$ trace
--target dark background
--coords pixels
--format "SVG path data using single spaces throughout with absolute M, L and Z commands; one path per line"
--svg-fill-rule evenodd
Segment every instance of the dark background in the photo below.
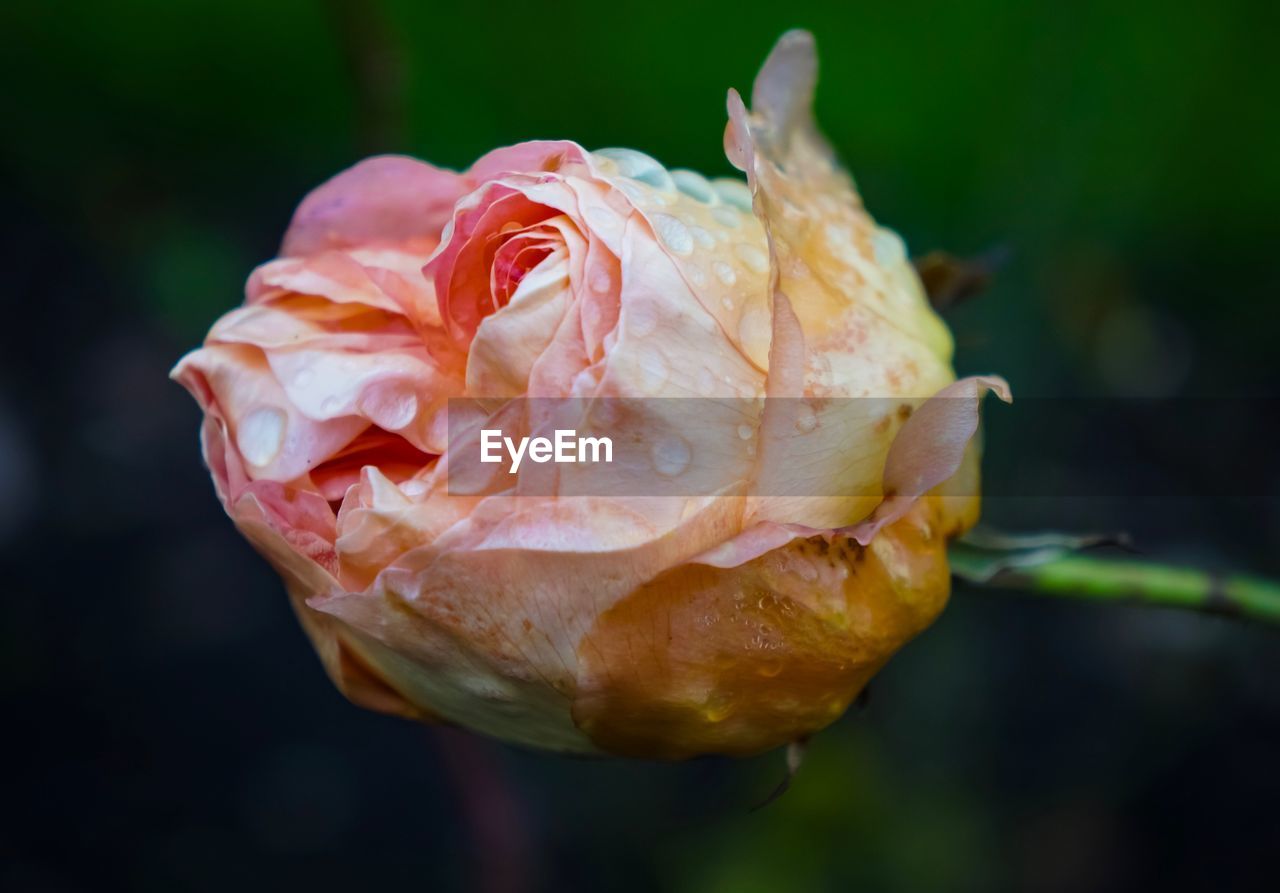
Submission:
M 948 612 L 875 680 L 870 703 L 818 737 L 791 791 L 765 810 L 748 812 L 782 776 L 781 757 L 671 765 L 556 759 L 374 715 L 347 705 L 326 681 L 273 576 L 223 517 L 197 454 L 197 409 L 165 372 L 235 302 L 249 269 L 272 255 L 293 207 L 309 187 L 371 151 L 400 150 L 458 168 L 492 146 L 540 136 L 639 148 L 672 165 L 728 174 L 721 150 L 725 88 L 746 88 L 774 38 L 793 25 L 814 30 L 823 62 L 818 114 L 879 218 L 900 230 L 914 251 L 1009 249 L 1012 259 L 986 295 L 951 312 L 961 372 L 1001 371 L 1021 397 L 1280 397 L 1280 139 L 1275 4 L 1231 2 L 756 3 L 315 3 L 292 0 L 9 2 L 0 10 L 0 545 L 5 607 L 0 639 L 5 759 L 0 887 L 6 890 L 476 889 L 713 891 L 1274 889 L 1280 840 L 1280 651 L 1275 633 L 1220 619 L 957 590 Z M 1007 526 L 1130 531 L 1148 555 L 1212 567 L 1280 574 L 1280 489 L 1246 403 L 1220 440 L 1194 417 L 1118 460 L 1097 449 L 1086 413 L 1061 436 L 1079 448 L 1087 498 L 989 499 L 987 518 Z M 990 431 L 986 462 L 991 474 L 1029 453 L 1016 404 Z M 1125 487 L 1156 461 L 1177 481 L 1166 499 Z M 1265 460 L 1245 469 L 1224 443 L 1249 443 Z

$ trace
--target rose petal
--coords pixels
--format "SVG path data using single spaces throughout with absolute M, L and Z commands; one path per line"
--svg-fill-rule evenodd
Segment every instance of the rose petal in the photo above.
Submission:
M 304 256 L 326 250 L 347 248 L 380 242 L 399 243 L 420 240 L 434 245 L 450 215 L 454 204 L 467 190 L 469 182 L 461 176 L 409 157 L 386 155 L 367 159 L 340 173 L 311 192 L 297 208 L 283 241 L 281 252 L 283 256 Z

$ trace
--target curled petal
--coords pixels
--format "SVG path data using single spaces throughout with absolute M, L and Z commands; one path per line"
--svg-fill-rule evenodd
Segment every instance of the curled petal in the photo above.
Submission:
M 467 176 L 474 184 L 497 178 L 506 173 L 556 172 L 574 163 L 583 163 L 587 157 L 586 151 L 574 142 L 562 140 L 535 140 L 493 150 L 477 160 L 469 170 Z
M 246 469 L 250 480 L 288 481 L 303 475 L 346 445 L 368 424 L 362 419 L 350 417 L 320 419 L 307 416 L 290 399 L 271 370 L 266 357 L 258 348 L 241 345 L 212 345 L 187 354 L 171 374 L 200 400 L 207 413 L 215 405 L 221 418 L 226 419 L 230 437 Z
M 981 397 L 990 389 L 1005 403 L 1013 402 L 1007 382 L 997 376 L 975 376 L 959 380 L 929 399 L 913 413 L 895 439 L 886 461 L 883 481 L 884 499 L 868 519 L 848 530 L 848 534 L 864 545 L 882 528 L 903 516 L 919 497 L 952 478 L 962 467 L 971 441 L 979 429 Z
M 976 521 L 977 470 L 973 439 L 979 427 L 981 399 L 989 389 L 1006 402 L 1013 401 L 1007 383 L 997 376 L 976 376 L 957 381 L 923 403 L 897 433 L 884 466 L 882 489 L 884 496 L 865 519 L 854 525 L 824 528 L 808 524 L 758 519 L 739 535 L 695 558 L 696 563 L 725 568 L 741 565 L 799 538 L 819 536 L 831 541 L 849 538 L 866 547 L 880 530 L 903 518 L 927 493 L 940 508 L 938 519 L 948 533 L 969 527 Z

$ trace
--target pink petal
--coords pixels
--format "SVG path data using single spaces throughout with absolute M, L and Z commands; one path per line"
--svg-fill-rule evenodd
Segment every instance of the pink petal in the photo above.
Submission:
M 468 181 L 459 174 L 441 169 L 409 157 L 386 155 L 367 159 L 340 173 L 311 192 L 297 208 L 283 242 L 282 256 L 310 255 L 324 250 L 347 248 L 374 243 L 398 243 L 416 240 L 434 243 L 448 220 L 455 203 L 468 189 Z

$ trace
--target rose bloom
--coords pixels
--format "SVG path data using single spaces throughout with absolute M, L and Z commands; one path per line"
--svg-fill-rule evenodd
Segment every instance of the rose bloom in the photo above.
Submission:
M 784 35 L 755 83 L 752 111 L 731 91 L 725 151 L 747 179 L 708 180 L 629 150 L 587 151 L 572 142 L 531 142 L 493 151 L 459 174 L 404 157 L 371 157 L 320 186 L 301 202 L 278 257 L 252 272 L 244 305 L 224 316 L 173 372 L 204 409 L 203 448 L 220 500 L 239 529 L 282 575 L 293 605 L 334 683 L 356 704 L 558 751 L 672 758 L 705 753 L 751 754 L 802 738 L 838 718 L 884 661 L 939 614 L 950 592 L 946 543 L 976 522 L 977 405 L 985 388 L 1009 397 L 999 378 L 953 380 L 951 335 L 930 307 L 898 236 L 874 223 L 811 120 L 816 65 L 809 34 Z M 731 480 L 713 492 L 658 496 L 521 491 L 526 468 L 476 492 L 451 492 L 448 401 L 467 397 L 496 412 L 520 398 L 693 397 L 756 406 L 754 417 L 711 413 L 699 430 L 717 434 Z M 656 456 L 659 473 L 679 476 L 685 444 Z M 866 398 L 867 417 L 849 425 L 847 398 Z

